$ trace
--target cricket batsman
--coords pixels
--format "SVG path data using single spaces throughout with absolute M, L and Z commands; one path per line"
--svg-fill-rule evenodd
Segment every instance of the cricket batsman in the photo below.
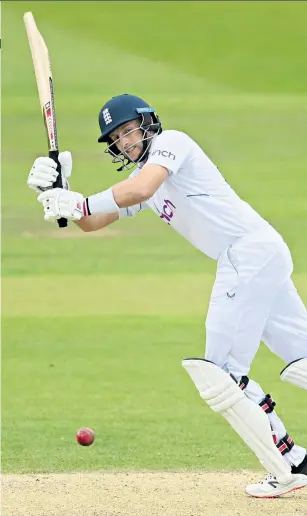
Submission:
M 35 160 L 27 181 L 30 187 L 40 193 L 37 200 L 43 205 L 45 221 L 55 221 L 61 217 L 73 220 L 85 232 L 99 230 L 123 217 L 132 217 L 146 209 L 150 209 L 162 220 L 202 252 L 217 262 L 217 269 L 206 320 L 206 343 L 205 358 L 187 358 L 181 362 L 199 393 L 212 410 L 221 414 L 253 451 L 268 473 L 263 482 L 246 486 L 246 494 L 262 498 L 276 497 L 307 486 L 307 458 L 306 449 L 294 442 L 275 410 L 276 405 L 271 396 L 263 391 L 262 387 L 248 376 L 252 362 L 262 341 L 286 363 L 280 378 L 307 390 L 307 311 L 291 279 L 293 267 L 290 251 L 280 234 L 247 203 L 240 198 L 226 181 L 218 169 L 196 142 L 185 133 L 175 130 L 163 130 L 158 116 L 149 104 L 137 96 L 124 94 L 111 98 L 102 108 L 99 114 L 100 137 L 98 141 L 106 144 L 106 151 L 122 172 L 134 169 L 127 178 L 105 190 L 86 197 L 69 189 L 68 180 L 73 166 L 70 152 L 59 153 L 64 189 L 51 188 L 57 176 L 56 163 L 48 157 L 41 157 Z

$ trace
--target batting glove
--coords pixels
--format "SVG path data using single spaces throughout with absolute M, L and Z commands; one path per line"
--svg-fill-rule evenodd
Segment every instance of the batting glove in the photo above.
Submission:
M 38 157 L 35 161 L 29 174 L 27 182 L 29 187 L 39 193 L 48 189 L 51 188 L 58 175 L 58 171 L 56 169 L 57 165 L 55 161 L 48 157 Z M 63 188 L 69 189 L 67 178 L 71 176 L 72 166 L 72 157 L 70 151 L 59 153 L 59 161 L 61 165 L 61 169 Z
M 37 199 L 44 207 L 44 219 L 47 221 L 54 221 L 62 217 L 68 219 L 78 221 L 84 216 L 83 207 L 84 199 L 82 194 L 59 188 L 55 188 L 44 192 L 39 195 Z

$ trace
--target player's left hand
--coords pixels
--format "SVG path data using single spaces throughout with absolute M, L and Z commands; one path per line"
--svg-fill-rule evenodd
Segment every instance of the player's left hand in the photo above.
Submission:
M 56 162 L 52 159 L 48 157 L 38 157 L 35 161 L 30 171 L 27 181 L 28 186 L 35 191 L 39 193 L 52 187 L 58 175 L 57 166 Z M 70 151 L 59 152 L 58 159 L 61 165 L 61 172 L 63 188 L 70 189 L 69 186 L 68 179 L 71 175 L 72 169 L 72 157 Z
M 44 219 L 47 221 L 54 221 L 63 217 L 64 218 L 72 220 L 80 220 L 83 216 L 83 204 L 84 198 L 82 194 L 68 190 L 57 188 L 43 192 L 39 195 L 37 199 L 44 206 Z

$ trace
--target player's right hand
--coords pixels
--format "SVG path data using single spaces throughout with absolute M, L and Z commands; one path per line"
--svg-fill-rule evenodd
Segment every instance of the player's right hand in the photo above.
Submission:
M 27 182 L 29 187 L 39 193 L 47 189 L 51 188 L 58 175 L 58 171 L 56 169 L 57 165 L 55 161 L 48 157 L 38 157 L 35 161 L 29 174 Z M 59 153 L 59 161 L 61 165 L 63 188 L 69 189 L 67 178 L 70 177 L 72 169 L 72 157 L 70 151 Z

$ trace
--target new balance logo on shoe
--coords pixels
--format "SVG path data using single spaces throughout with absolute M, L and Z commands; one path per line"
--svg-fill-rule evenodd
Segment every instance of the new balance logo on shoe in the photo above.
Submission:
M 246 493 L 251 496 L 258 498 L 275 498 L 280 496 L 302 488 L 307 486 L 307 475 L 301 474 L 292 474 L 290 479 L 285 483 L 282 484 L 278 482 L 275 476 L 269 473 L 262 482 L 254 484 L 249 484 L 246 488 Z
M 267 482 L 267 483 L 274 488 L 278 488 L 277 487 L 279 484 L 279 482 L 275 481 L 271 481 Z

